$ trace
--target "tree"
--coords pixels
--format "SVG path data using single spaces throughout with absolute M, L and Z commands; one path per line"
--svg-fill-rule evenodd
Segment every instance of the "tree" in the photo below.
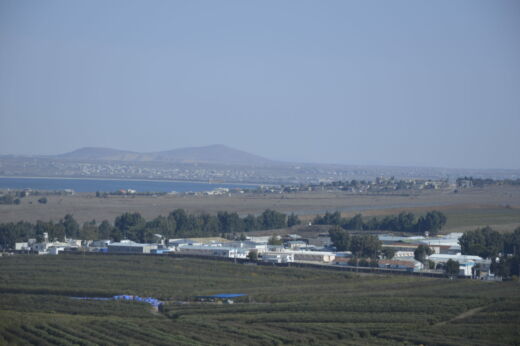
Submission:
M 358 259 L 354 257 L 353 257 L 349 259 L 347 263 L 350 266 L 357 266 L 358 264 Z
M 476 255 L 485 258 L 495 258 L 504 246 L 504 240 L 499 232 L 493 230 L 491 227 L 487 226 L 487 227 L 464 233 L 463 236 L 459 239 L 459 243 L 461 246 L 461 253 L 467 255 Z
M 449 259 L 446 264 L 446 274 L 451 275 L 458 275 L 459 273 L 460 263 L 451 259 Z
M 13 223 L 9 223 L 5 224 L 1 223 L 3 224 L 0 224 L 0 248 L 3 249 L 12 249 L 15 247 L 15 243 L 17 239 L 15 226 Z
M 115 218 L 115 228 L 119 230 L 123 237 L 127 239 L 136 240 L 137 238 L 136 231 L 140 228 L 144 227 L 145 223 L 144 218 L 140 214 L 136 212 L 137 213 L 125 213 Z
M 345 223 L 344 228 L 351 230 L 362 230 L 364 226 L 363 220 L 361 214 L 356 214 L 355 216 L 351 218 L 348 222 Z
M 98 237 L 105 240 L 108 239 L 110 239 L 111 235 L 112 228 L 113 228 L 110 223 L 106 220 L 102 221 L 98 228 Z
M 395 256 L 396 250 L 392 248 L 391 248 L 386 247 L 382 249 L 382 255 L 383 255 L 385 259 L 391 259 Z
M 84 223 L 82 228 L 80 232 L 80 239 L 89 240 L 95 240 L 99 238 L 98 231 L 95 220 L 92 220 L 92 221 Z
M 188 221 L 188 218 L 186 213 L 185 210 L 181 209 L 177 209 L 173 211 L 168 215 L 169 222 L 175 222 L 176 228 L 176 232 L 178 232 L 186 229 Z
M 398 215 L 397 220 L 397 230 L 403 232 L 410 232 L 414 230 L 416 224 L 415 221 L 415 215 L 411 213 L 402 212 Z
M 248 254 L 248 257 L 250 261 L 257 261 L 258 259 L 258 251 L 256 250 L 250 250 Z
M 41 197 L 43 198 L 39 198 L 38 201 L 40 204 L 46 204 L 48 200 L 47 199 L 46 197 Z
M 288 227 L 292 227 L 292 226 L 300 224 L 301 222 L 297 215 L 296 215 L 293 213 L 292 213 L 288 216 L 287 221 L 287 225 Z
M 258 229 L 257 220 L 257 219 L 254 215 L 250 214 L 248 214 L 243 220 L 244 227 L 244 231 L 246 232 L 253 231 L 257 229 Z
M 446 223 L 447 219 L 444 214 L 438 211 L 430 211 L 425 216 L 421 216 L 418 221 L 416 227 L 418 234 L 422 234 L 425 232 L 429 232 L 429 234 L 433 236 L 437 234 L 442 228 Z
M 284 244 L 281 238 L 275 235 L 274 235 L 268 239 L 268 245 L 276 245 L 276 246 Z
M 421 244 L 415 249 L 414 254 L 414 258 L 418 261 L 422 263 L 425 263 L 426 259 L 426 257 L 431 255 L 434 251 L 427 245 L 423 245 Z
M 217 212 L 217 216 L 219 224 L 219 228 L 220 232 L 227 233 L 235 233 L 242 232 L 244 228 L 243 221 L 236 212 L 232 213 L 226 212 Z
M 79 236 L 79 232 L 80 228 L 78 223 L 77 222 L 73 217 L 71 214 L 66 214 L 68 215 L 65 215 L 64 219 L 59 222 L 64 226 L 65 230 L 65 235 L 70 238 L 76 238 Z
M 369 261 L 365 258 L 361 258 L 358 263 L 359 266 L 362 267 L 369 267 L 370 265 Z
M 512 233 L 503 235 L 504 241 L 504 252 L 507 254 L 516 255 L 520 255 L 520 227 L 518 227 Z
M 345 251 L 349 249 L 350 245 L 350 237 L 347 231 L 344 230 L 339 227 L 334 227 L 329 230 L 329 234 L 331 241 L 335 247 L 337 251 Z
M 381 250 L 382 245 L 380 240 L 376 236 L 370 235 L 356 235 L 352 237 L 350 243 L 350 249 L 355 257 L 359 257 L 376 258 Z
M 287 226 L 286 215 L 275 211 L 270 209 L 266 209 L 259 217 L 259 223 L 263 229 L 274 229 L 283 228 Z

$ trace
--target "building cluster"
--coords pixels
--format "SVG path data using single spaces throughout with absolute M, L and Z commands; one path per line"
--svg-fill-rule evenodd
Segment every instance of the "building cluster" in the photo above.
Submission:
M 401 268 L 406 267 L 418 271 L 427 269 L 422 262 L 415 260 L 414 255 L 415 250 L 421 245 L 425 245 L 429 247 L 433 253 L 425 258 L 426 261 L 432 262 L 435 269 L 444 268 L 449 260 L 455 261 L 459 263 L 459 276 L 488 279 L 493 277 L 490 271 L 491 259 L 484 259 L 478 256 L 461 255 L 461 247 L 458 241 L 463 233 L 451 233 L 443 236 L 431 237 L 417 236 L 403 237 L 388 235 L 378 235 L 379 239 L 382 243 L 383 248 L 392 248 L 395 252 L 394 257 L 390 260 L 382 260 L 378 263 L 386 263 L 388 268 Z
M 15 244 L 15 251 L 57 255 L 62 252 L 76 252 L 81 251 L 114 254 L 174 254 L 243 260 L 247 259 L 267 263 L 278 264 L 303 263 L 344 266 L 366 266 L 415 272 L 433 272 L 441 273 L 449 260 L 457 261 L 460 267 L 459 276 L 491 279 L 490 269 L 491 261 L 477 256 L 462 255 L 458 240 L 462 233 L 452 233 L 445 236 L 428 238 L 420 236 L 406 237 L 383 235 L 378 236 L 383 248 L 392 249 L 394 254 L 393 258 L 382 258 L 377 260 L 363 259 L 355 259 L 349 251 L 339 252 L 334 250 L 328 234 L 320 234 L 317 238 L 305 239 L 296 234 L 285 236 L 279 239 L 280 245 L 270 245 L 272 238 L 268 236 L 256 237 L 252 236 L 242 240 L 230 240 L 219 238 L 165 239 L 157 233 L 155 243 L 139 243 L 129 240 L 114 242 L 107 240 L 90 241 L 67 239 L 63 242 L 50 240 L 45 232 L 43 241 L 38 242 L 34 239 Z M 428 256 L 421 262 L 415 259 L 414 252 L 421 245 L 426 245 L 432 250 L 432 254 Z
M 75 160 L 46 157 L 34 157 L 0 156 L 0 175 L 7 176 L 31 176 L 93 178 L 140 179 L 156 179 L 190 181 L 222 181 L 238 183 L 291 184 L 313 184 L 351 181 L 352 179 L 365 180 L 372 180 L 374 186 L 379 184 L 375 180 L 382 176 L 413 180 L 444 179 L 448 176 L 474 176 L 511 177 L 511 172 L 493 171 L 482 171 L 412 167 L 345 166 L 339 165 L 309 164 L 285 164 L 281 163 L 251 166 L 247 164 L 239 165 L 214 164 L 198 162 L 174 162 L 170 163 L 150 161 L 143 162 L 135 161 L 109 161 Z M 433 188 L 430 184 L 419 182 L 411 182 L 406 185 L 427 188 Z M 389 178 L 386 188 L 398 187 Z M 362 190 L 363 186 L 353 188 Z

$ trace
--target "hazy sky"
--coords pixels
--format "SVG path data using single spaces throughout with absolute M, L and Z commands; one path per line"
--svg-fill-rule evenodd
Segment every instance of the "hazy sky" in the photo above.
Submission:
M 410 1 L 303 1 L 299 0 L 217 1 L 93 1 L 0 0 L 0 154 L 50 154 L 66 152 L 85 146 L 100 146 L 139 151 L 156 151 L 220 143 L 271 158 L 292 161 L 436 166 L 470 168 L 520 168 L 520 1 L 485 0 Z

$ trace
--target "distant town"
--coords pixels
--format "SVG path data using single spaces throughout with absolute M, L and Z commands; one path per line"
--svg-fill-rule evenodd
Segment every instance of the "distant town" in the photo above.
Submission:
M 208 147 L 178 149 L 170 152 L 145 154 L 118 151 L 111 149 L 85 148 L 66 154 L 50 156 L 18 156 L 6 155 L 0 156 L 0 176 L 61 177 L 167 180 L 241 183 L 274 184 L 314 184 L 356 180 L 374 181 L 377 177 L 394 177 L 398 180 L 418 179 L 423 180 L 448 180 L 452 183 L 457 177 L 470 176 L 486 179 L 520 179 L 520 170 L 482 170 L 421 167 L 375 166 L 299 163 L 293 163 L 273 161 L 223 146 L 210 146 Z

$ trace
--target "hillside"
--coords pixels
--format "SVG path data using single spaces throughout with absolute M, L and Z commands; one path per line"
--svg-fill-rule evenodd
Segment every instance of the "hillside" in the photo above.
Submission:
M 266 158 L 222 145 L 211 145 L 209 146 L 180 148 L 168 151 L 143 153 L 106 148 L 86 147 L 67 153 L 54 156 L 57 158 L 72 160 L 111 161 L 151 161 L 164 162 L 187 163 L 213 163 L 224 164 L 247 165 L 265 165 L 274 162 Z

